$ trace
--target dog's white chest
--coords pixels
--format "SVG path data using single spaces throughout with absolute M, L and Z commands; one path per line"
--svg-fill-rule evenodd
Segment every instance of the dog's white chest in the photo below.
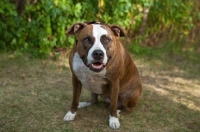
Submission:
M 73 56 L 72 68 L 74 72 L 77 77 L 81 82 L 83 86 L 84 87 L 90 91 L 97 94 L 102 94 L 102 85 L 106 84 L 105 77 L 106 73 L 106 69 L 103 69 L 101 72 L 97 73 L 89 70 L 89 68 L 85 66 L 85 65 L 78 54 L 79 53 L 75 53 L 74 58 Z

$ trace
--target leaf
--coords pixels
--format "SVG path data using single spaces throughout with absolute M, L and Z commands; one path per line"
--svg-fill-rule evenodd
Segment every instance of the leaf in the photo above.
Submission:
M 200 21 L 200 11 L 197 15 L 197 17 Z
M 0 9 L 0 13 L 4 14 L 4 11 L 1 7 Z

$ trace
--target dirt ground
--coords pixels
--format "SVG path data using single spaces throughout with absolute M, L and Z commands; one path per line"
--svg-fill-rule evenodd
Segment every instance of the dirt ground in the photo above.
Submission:
M 65 56 L 55 61 L 50 59 L 43 60 L 35 59 L 25 56 L 16 57 L 8 54 L 0 54 L 0 132 L 15 132 L 28 131 L 47 132 L 45 131 L 68 132 L 85 131 L 94 132 L 103 131 L 107 132 L 112 131 L 119 131 L 128 132 L 132 131 L 139 132 L 191 132 L 199 132 L 200 130 L 200 63 L 192 63 L 188 60 L 176 61 L 176 59 L 160 59 L 148 57 L 144 57 L 132 55 L 134 61 L 138 68 L 143 84 L 143 91 L 139 103 L 132 113 L 121 113 L 120 119 L 121 127 L 117 130 L 110 129 L 108 125 L 108 105 L 100 99 L 100 102 L 90 107 L 78 110 L 75 120 L 70 122 L 64 122 L 63 117 L 70 108 L 72 96 L 71 73 L 69 69 L 68 61 Z M 85 89 L 83 89 L 80 101 L 87 101 L 90 95 Z

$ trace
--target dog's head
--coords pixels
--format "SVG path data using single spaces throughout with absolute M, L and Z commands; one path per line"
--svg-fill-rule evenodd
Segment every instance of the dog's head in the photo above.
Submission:
M 122 37 L 124 36 L 127 37 L 123 30 L 119 27 L 114 25 L 106 25 L 99 22 L 93 22 L 89 23 L 77 23 L 72 25 L 66 32 L 67 35 L 76 35 L 76 40 L 77 52 L 84 63 L 90 70 L 95 72 L 99 72 L 104 69 L 111 58 L 112 58 L 113 52 L 117 53 L 117 46 L 115 46 L 119 43 L 116 43 L 117 39 L 116 38 L 117 36 Z

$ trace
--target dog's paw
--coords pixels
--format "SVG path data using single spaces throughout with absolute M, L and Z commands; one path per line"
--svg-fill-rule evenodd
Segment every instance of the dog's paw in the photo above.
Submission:
M 80 109 L 86 107 L 90 106 L 92 104 L 89 102 L 79 102 L 78 108 Z
M 74 120 L 76 113 L 77 112 L 73 113 L 70 111 L 68 111 L 68 112 L 63 119 L 65 121 L 69 121 Z
M 109 121 L 109 125 L 112 129 L 116 129 L 120 127 L 119 119 L 115 117 L 110 116 Z
M 117 116 L 120 117 L 120 114 L 121 110 L 117 110 Z

